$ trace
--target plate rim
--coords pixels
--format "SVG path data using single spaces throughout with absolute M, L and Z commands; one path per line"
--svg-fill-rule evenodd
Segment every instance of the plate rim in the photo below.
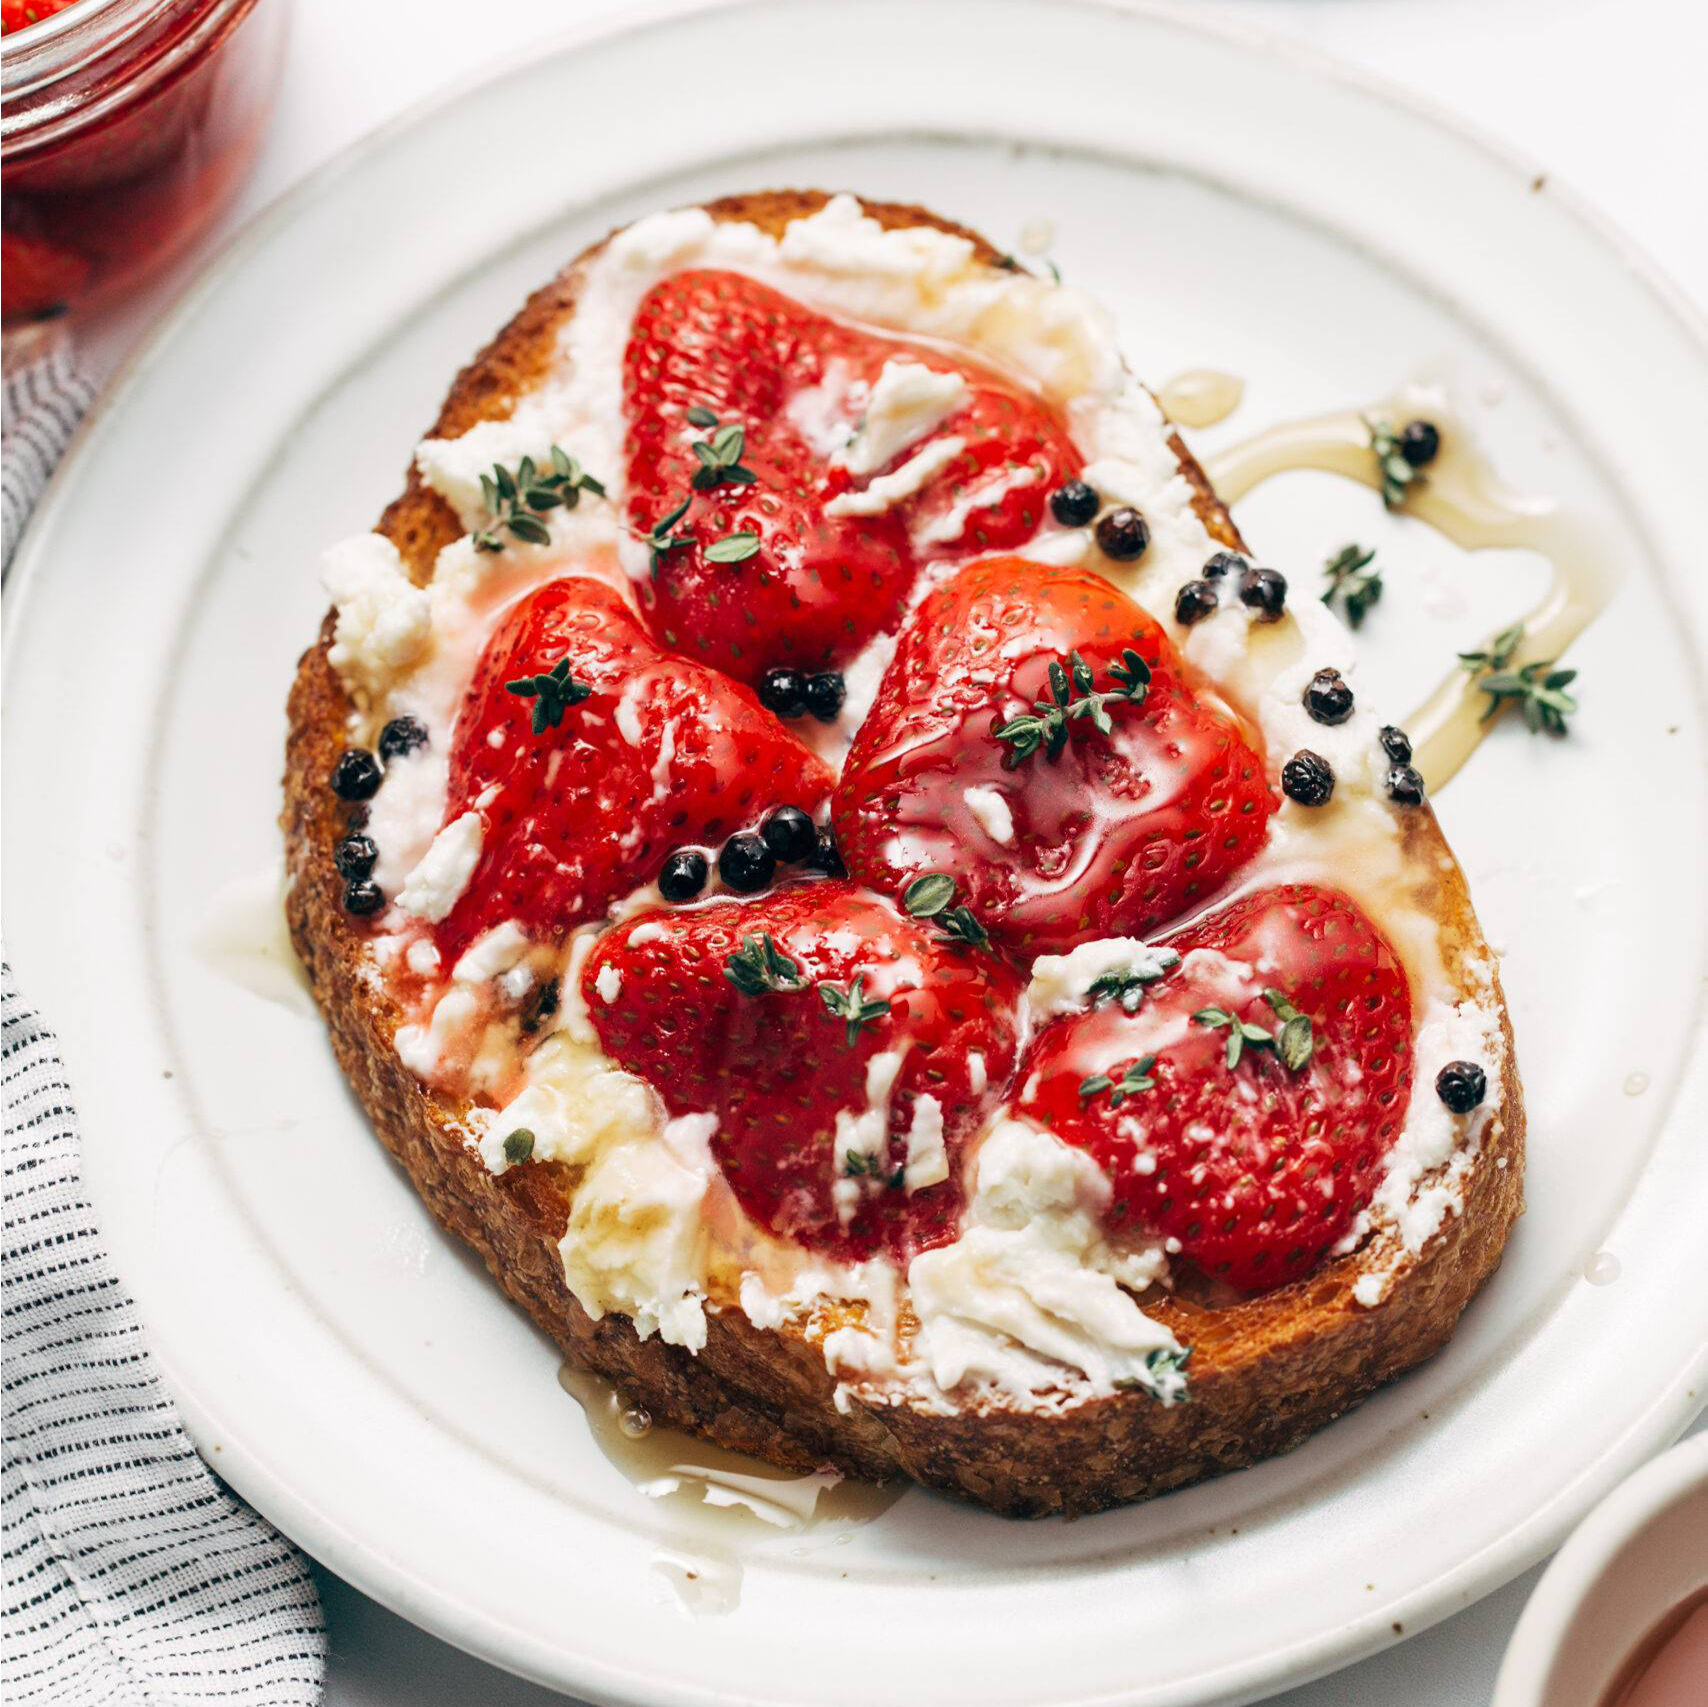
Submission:
M 26 627 L 49 528 L 91 459 L 101 427 L 172 347 L 211 295 L 304 206 L 400 136 L 420 128 L 544 55 L 555 57 L 587 44 L 644 34 L 691 14 L 766 11 L 776 0 L 652 0 L 641 8 L 544 33 L 446 84 L 353 141 L 258 211 L 212 256 L 116 370 L 80 426 L 38 507 L 8 575 L 2 658 L 9 663 Z M 456 1606 L 418 1574 L 343 1528 L 333 1513 L 312 1505 L 226 1435 L 220 1469 L 263 1512 L 290 1514 L 283 1526 L 357 1587 L 421 1626 L 502 1668 L 563 1688 L 562 1650 L 470 1606 Z M 1502 1544 L 1491 1544 L 1434 1582 L 1409 1592 L 1412 1631 L 1454 1611 L 1451 1604 L 1419 1609 L 1410 1602 L 1445 1599 L 1448 1585 L 1469 1590 L 1462 1605 L 1490 1591 L 1548 1551 L 1613 1482 L 1681 1432 L 1701 1404 L 1708 1349 L 1706 1341 L 1698 1357 L 1569 1488 L 1561 1490 Z M 1251 24 L 1199 17 L 1175 0 L 1070 0 L 1079 10 L 1143 17 L 1193 35 L 1218 39 L 1238 50 L 1285 59 L 1306 72 L 1374 94 L 1473 146 L 1490 166 L 1528 183 L 1537 163 L 1438 104 L 1360 68 Z M 1619 259 L 1698 351 L 1708 358 L 1708 318 L 1645 250 L 1569 185 L 1549 186 L 1558 206 Z M 1382 1644 L 1374 1630 L 1350 1647 L 1343 1635 L 1305 1638 L 1230 1677 L 1218 1700 L 1250 1699 L 1250 1691 L 1286 1687 L 1352 1663 Z M 613 1700 L 662 1700 L 657 1681 L 578 1657 L 582 1673 L 570 1687 L 603 1691 Z M 216 1431 L 212 1415 L 168 1358 L 160 1365 L 193 1437 L 207 1441 Z M 1111 1702 L 1115 1696 L 1075 1696 L 1074 1701 Z M 695 1700 L 727 1699 L 721 1691 Z

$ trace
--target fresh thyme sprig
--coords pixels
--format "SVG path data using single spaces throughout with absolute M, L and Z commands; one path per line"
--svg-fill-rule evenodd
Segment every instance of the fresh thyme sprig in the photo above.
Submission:
M 1380 493 L 1385 509 L 1396 510 L 1403 506 L 1413 487 L 1424 483 L 1425 477 L 1403 454 L 1399 434 L 1389 421 L 1373 422 L 1361 416 L 1369 434 L 1369 446 L 1377 461 L 1380 478 Z
M 902 896 L 904 909 L 913 917 L 931 920 L 947 939 L 958 944 L 979 947 L 988 946 L 989 938 L 986 929 L 966 905 L 952 906 L 956 890 L 955 880 L 946 873 L 926 873 L 910 883 Z
M 1119 1107 L 1128 1096 L 1153 1088 L 1156 1081 L 1150 1075 L 1157 1058 L 1153 1053 L 1140 1057 L 1126 1068 L 1118 1080 L 1106 1073 L 1084 1077 L 1079 1087 L 1079 1095 L 1083 1102 L 1105 1091 L 1110 1092 L 1110 1107 Z
M 1487 722 L 1509 700 L 1517 701 L 1527 728 L 1533 733 L 1545 731 L 1560 737 L 1567 732 L 1566 718 L 1579 708 L 1574 696 L 1562 691 L 1577 677 L 1576 669 L 1554 669 L 1555 660 L 1544 660 L 1524 666 L 1516 672 L 1500 672 L 1486 676 L 1477 684 L 1480 690 L 1491 698 L 1481 720 Z
M 748 485 L 757 482 L 757 475 L 740 461 L 745 449 L 745 428 L 739 423 L 720 424 L 716 415 L 702 405 L 688 409 L 686 418 L 692 425 L 711 430 L 710 440 L 694 440 L 689 444 L 700 464 L 689 482 L 696 491 L 711 491 L 722 485 Z
M 1458 655 L 1463 667 L 1482 678 L 1475 685 L 1490 698 L 1480 721 L 1490 721 L 1509 701 L 1517 702 L 1527 728 L 1533 733 L 1547 732 L 1557 736 L 1567 734 L 1567 717 L 1579 708 L 1575 697 L 1564 691 L 1579 673 L 1574 669 L 1555 669 L 1556 659 L 1535 661 L 1514 671 L 1507 669 L 1524 636 L 1524 625 L 1518 622 L 1499 634 L 1486 650 L 1463 652 Z
M 1364 548 L 1354 543 L 1344 546 L 1336 556 L 1325 563 L 1325 571 L 1329 579 L 1329 586 L 1321 596 L 1323 603 L 1331 605 L 1339 597 L 1348 626 L 1357 631 L 1371 607 L 1379 601 L 1383 592 L 1382 571 L 1369 567 L 1375 556 L 1375 548 Z
M 1146 986 L 1160 978 L 1181 961 L 1177 951 L 1165 948 L 1154 950 L 1154 960 L 1147 964 L 1113 969 L 1098 976 L 1089 986 L 1088 993 L 1093 1006 L 1103 999 L 1115 1000 L 1127 1013 L 1135 1013 L 1142 1002 Z
M 1053 658 L 1048 667 L 1050 698 L 1035 701 L 1033 711 L 1013 718 L 994 732 L 996 739 L 1011 745 L 1003 763 L 1012 769 L 1043 747 L 1051 759 L 1060 754 L 1068 739 L 1070 720 L 1087 717 L 1100 732 L 1107 734 L 1114 728 L 1107 707 L 1111 702 L 1142 703 L 1151 677 L 1150 667 L 1134 649 L 1125 648 L 1121 664 L 1111 666 L 1108 673 L 1118 686 L 1101 692 L 1094 689 L 1094 674 L 1076 649 L 1069 654 L 1066 664 Z
M 578 680 L 570 674 L 569 660 L 566 655 L 547 671 L 509 681 L 504 685 L 509 693 L 532 700 L 532 733 L 538 737 L 549 727 L 558 727 L 567 708 L 589 697 L 593 690 L 590 684 Z
M 649 573 L 656 575 L 670 552 L 695 540 L 692 533 L 676 533 L 672 531 L 686 514 L 692 501 L 690 496 L 669 512 L 648 531 L 631 528 L 630 533 L 649 548 Z
M 1459 652 L 1458 657 L 1462 665 L 1474 674 L 1484 671 L 1504 670 L 1524 637 L 1525 629 L 1523 622 L 1518 622 L 1497 635 L 1486 650 Z
M 481 552 L 495 553 L 505 548 L 498 530 L 504 530 L 527 543 L 542 545 L 550 542 L 549 528 L 541 517 L 555 507 L 576 508 L 583 490 L 603 497 L 607 491 L 601 482 L 583 470 L 577 460 L 554 445 L 550 452 L 550 472 L 539 470 L 531 457 L 522 457 L 514 472 L 495 464 L 490 475 L 480 475 L 483 503 L 494 519 L 491 527 L 475 532 L 472 544 Z
M 756 996 L 771 992 L 789 992 L 805 988 L 798 964 L 779 950 L 770 933 L 745 936 L 741 947 L 725 964 L 724 972 L 727 979 L 744 995 Z
M 845 1023 L 847 1045 L 854 1046 L 863 1027 L 889 1012 L 891 1004 L 887 998 L 865 998 L 863 991 L 864 973 L 856 974 L 848 989 L 844 990 L 830 982 L 821 982 L 817 987 L 827 1012 Z
M 1270 988 L 1263 992 L 1264 1000 L 1282 1023 L 1278 1033 L 1246 1021 L 1236 1014 L 1218 1006 L 1207 1006 L 1191 1015 L 1193 1022 L 1213 1029 L 1228 1028 L 1226 1064 L 1230 1071 L 1236 1068 L 1246 1047 L 1271 1048 L 1290 1071 L 1299 1072 L 1309 1063 L 1314 1051 L 1314 1039 L 1310 1018 L 1301 1013 L 1282 990 Z

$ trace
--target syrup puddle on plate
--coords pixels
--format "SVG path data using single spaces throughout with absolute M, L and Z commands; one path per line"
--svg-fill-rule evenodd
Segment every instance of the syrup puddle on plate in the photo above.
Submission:
M 283 862 L 275 862 L 264 869 L 233 880 L 216 891 L 192 940 L 193 951 L 210 969 L 262 997 L 301 1014 L 313 1014 L 314 1006 L 307 978 L 292 944 L 284 911 Z
M 1207 428 L 1225 420 L 1239 405 L 1244 395 L 1244 381 L 1235 375 L 1211 369 L 1194 369 L 1179 373 L 1158 389 L 1155 396 L 1172 423 L 1194 429 Z
M 667 1513 L 672 1533 L 653 1558 L 652 1569 L 688 1611 L 701 1616 L 731 1612 L 739 1604 L 743 1553 L 757 1542 L 814 1535 L 813 1545 L 796 1544 L 789 1550 L 797 1555 L 846 1542 L 853 1531 L 878 1519 L 900 1499 L 908 1484 L 902 1481 L 880 1486 L 847 1479 L 831 1469 L 800 1476 L 652 1421 L 644 1411 L 627 1403 L 609 1381 L 565 1363 L 559 1368 L 558 1383 L 582 1407 L 594 1444 L 625 1479 Z
M 1207 474 L 1222 501 L 1231 506 L 1273 475 L 1304 468 L 1332 472 L 1380 490 L 1380 472 L 1370 446 L 1370 423 L 1428 419 L 1441 429 L 1441 449 L 1407 497 L 1402 511 L 1426 521 L 1463 550 L 1516 549 L 1538 552 L 1551 565 L 1551 581 L 1538 603 L 1522 617 L 1524 634 L 1506 667 L 1515 671 L 1535 661 L 1557 659 L 1605 607 L 1614 589 L 1615 544 L 1593 517 L 1511 489 L 1498 478 L 1437 389 L 1412 384 L 1365 407 L 1278 425 L 1204 459 Z M 1489 703 L 1470 670 L 1454 669 L 1404 722 L 1428 790 L 1436 792 L 1456 774 L 1499 717 L 1484 717 Z M 1475 649 L 1477 637 L 1467 635 L 1464 650 Z

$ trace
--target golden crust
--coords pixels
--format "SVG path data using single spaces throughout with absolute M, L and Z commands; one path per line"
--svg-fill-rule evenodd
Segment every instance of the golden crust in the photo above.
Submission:
M 569 1212 L 566 1183 L 551 1165 L 528 1164 L 495 1178 L 464 1143 L 456 1105 L 421 1085 L 394 1049 L 398 1009 L 362 975 L 363 934 L 344 911 L 331 855 L 345 816 L 325 781 L 344 742 L 351 705 L 327 659 L 332 617 L 301 661 L 291 694 L 284 784 L 290 927 L 344 1072 L 378 1132 L 441 1223 L 478 1251 L 499 1284 L 577 1364 L 607 1377 L 656 1418 L 792 1470 L 827 1464 L 868 1479 L 902 1474 L 1013 1516 L 1083 1513 L 1146 1497 L 1286 1450 L 1446 1343 L 1463 1308 L 1493 1270 L 1522 1203 L 1524 1115 L 1504 1002 L 1495 986 L 1507 1047 L 1499 1095 L 1464 1183 L 1464 1204 L 1415 1257 L 1401 1257 L 1385 1300 L 1372 1309 L 1355 1303 L 1351 1287 L 1371 1259 L 1358 1251 L 1264 1297 L 1212 1309 L 1178 1296 L 1147 1306 L 1192 1347 L 1191 1403 L 1166 1409 L 1141 1392 L 1087 1401 L 1053 1415 L 990 1406 L 946 1415 L 855 1398 L 841 1414 L 821 1352 L 794 1330 L 759 1331 L 738 1310 L 708 1311 L 708 1342 L 699 1354 L 636 1335 L 626 1317 L 589 1318 L 567 1287 L 556 1245 Z M 558 330 L 574 308 L 582 269 L 598 245 L 542 288 L 455 381 L 429 436 L 457 436 L 480 420 L 505 416 L 556 359 Z M 1484 947 L 1468 893 L 1430 810 L 1406 815 L 1415 868 L 1438 872 L 1422 902 L 1438 919 L 1445 962 L 1459 987 L 1473 991 L 1470 964 Z M 439 549 L 462 532 L 454 515 L 411 466 L 406 487 L 379 522 L 418 582 L 427 579 Z M 747 220 L 773 233 L 825 203 L 822 191 L 778 191 L 726 198 L 708 205 L 715 218 Z M 1208 530 L 1232 548 L 1240 536 L 1178 435 L 1171 440 Z M 865 202 L 866 211 L 889 227 L 927 225 L 970 238 L 987 264 L 1008 264 L 980 238 L 917 207 Z

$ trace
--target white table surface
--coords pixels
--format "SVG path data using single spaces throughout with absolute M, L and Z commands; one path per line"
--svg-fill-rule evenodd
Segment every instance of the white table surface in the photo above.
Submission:
M 1708 12 L 1685 0 L 1196 0 L 1201 15 L 1252 26 L 1363 67 L 1433 100 L 1587 195 L 1624 228 L 1698 305 L 1708 302 L 1708 202 L 1700 183 L 1708 151 L 1708 109 L 1701 92 L 1701 66 L 1708 62 Z M 295 16 L 279 111 L 248 190 L 221 229 L 227 232 L 353 140 L 446 83 L 540 35 L 625 10 L 620 0 L 293 0 Z M 332 1647 L 326 1707 L 544 1707 L 563 1698 L 495 1671 L 408 1625 L 327 1572 L 320 1573 Z M 1366 1662 L 1274 1699 L 1275 1707 L 1486 1707 L 1501 1654 L 1540 1568 L 1441 1624 Z M 89 333 L 83 357 L 98 378 L 108 374 L 180 287 L 189 268 Z

